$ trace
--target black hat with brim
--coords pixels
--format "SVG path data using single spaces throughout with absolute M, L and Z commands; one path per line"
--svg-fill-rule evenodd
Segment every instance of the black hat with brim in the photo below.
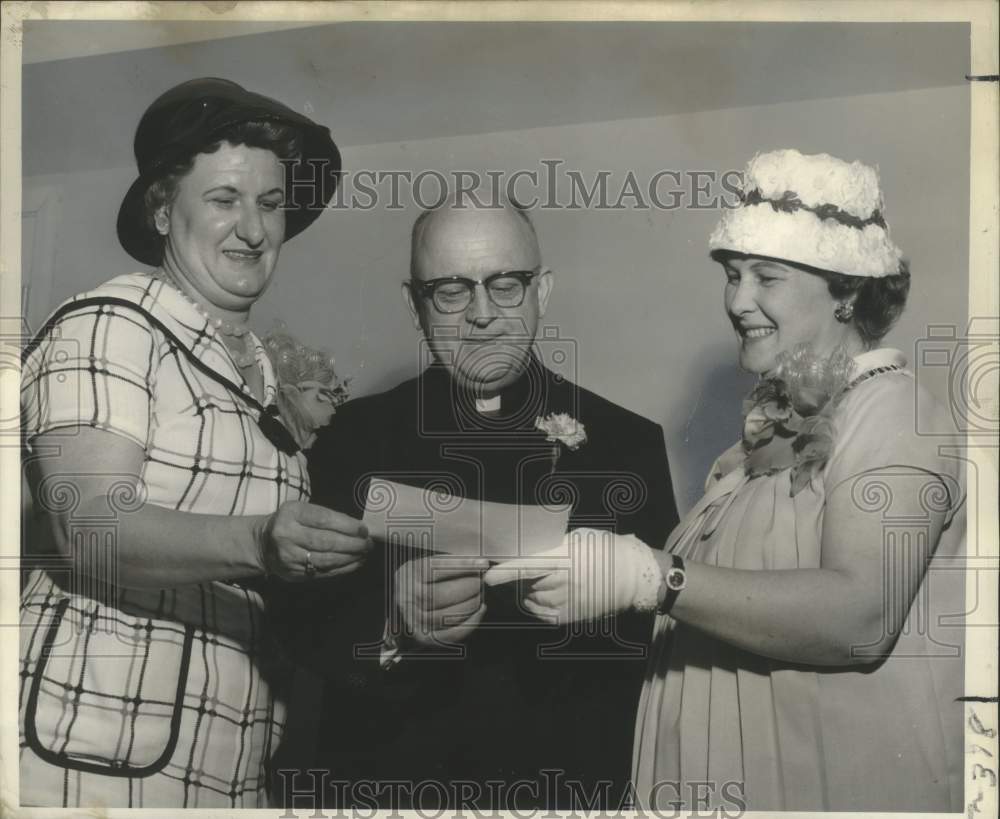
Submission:
M 334 193 L 341 169 L 341 157 L 328 129 L 271 98 L 248 91 L 234 82 L 217 78 L 200 78 L 183 83 L 167 91 L 151 104 L 139 122 L 135 137 L 134 148 L 139 174 L 122 201 L 117 220 L 118 237 L 124 249 L 135 259 L 150 266 L 160 264 L 164 240 L 147 221 L 144 197 L 149 186 L 177 163 L 193 157 L 215 142 L 221 132 L 236 125 L 251 121 L 270 121 L 291 126 L 300 131 L 302 148 L 300 161 L 286 165 L 288 188 L 285 206 L 285 241 L 290 240 L 317 219 Z

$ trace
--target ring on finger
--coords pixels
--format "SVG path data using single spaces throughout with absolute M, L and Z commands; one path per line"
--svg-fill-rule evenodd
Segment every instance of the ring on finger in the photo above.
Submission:
M 305 575 L 308 577 L 313 577 L 316 573 L 316 569 L 312 562 L 311 557 L 311 553 L 307 550 L 305 560 Z

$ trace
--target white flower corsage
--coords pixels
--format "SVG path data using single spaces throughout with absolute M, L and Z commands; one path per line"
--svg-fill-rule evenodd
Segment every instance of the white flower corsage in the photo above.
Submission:
M 850 386 L 854 365 L 851 356 L 839 349 L 827 357 L 819 357 L 806 345 L 798 345 L 793 351 L 780 354 L 773 376 L 762 380 L 744 403 L 743 447 L 746 473 L 751 476 L 772 474 L 791 467 L 791 495 L 797 495 L 825 466 L 833 447 L 835 434 L 833 417 L 841 398 Z
M 553 461 L 552 468 L 555 469 L 563 447 L 572 451 L 576 450 L 587 441 L 587 437 L 584 425 L 566 413 L 551 413 L 545 417 L 540 416 L 535 419 L 535 428 L 546 434 L 546 441 L 553 443 Z

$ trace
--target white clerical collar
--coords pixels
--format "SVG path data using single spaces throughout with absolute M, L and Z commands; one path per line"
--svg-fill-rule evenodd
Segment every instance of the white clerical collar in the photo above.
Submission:
M 475 398 L 475 405 L 477 412 L 484 414 L 490 412 L 499 412 L 501 405 L 501 400 L 500 395 L 496 395 L 487 399 L 479 398 Z

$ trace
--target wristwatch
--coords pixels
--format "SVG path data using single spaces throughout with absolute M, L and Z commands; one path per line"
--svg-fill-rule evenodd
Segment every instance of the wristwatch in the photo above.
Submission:
M 672 567 L 664 573 L 664 582 L 667 589 L 663 600 L 657 608 L 658 613 L 663 614 L 669 613 L 679 594 L 686 586 L 686 574 L 684 561 L 678 554 L 672 554 Z

